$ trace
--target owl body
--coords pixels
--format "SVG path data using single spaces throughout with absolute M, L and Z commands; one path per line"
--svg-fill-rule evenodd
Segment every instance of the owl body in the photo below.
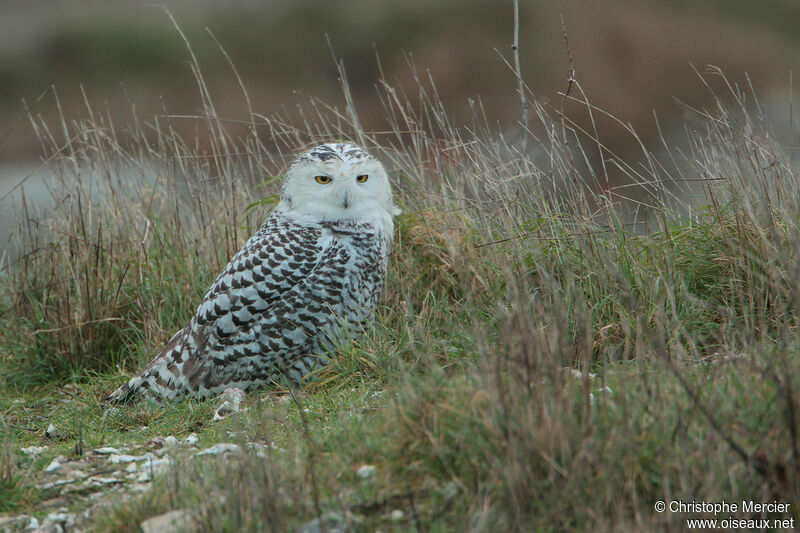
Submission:
M 235 386 L 247 391 L 275 384 L 301 385 L 308 374 L 323 365 L 341 337 L 355 335 L 372 320 L 382 292 L 393 238 L 392 215 L 397 213 L 382 165 L 353 144 L 337 144 L 320 146 L 299 157 L 289 170 L 280 203 L 262 226 L 238 252 L 208 290 L 187 327 L 177 333 L 143 371 L 108 397 L 113 401 L 125 401 L 138 396 L 159 399 L 205 398 Z M 375 177 L 375 186 L 365 187 Z

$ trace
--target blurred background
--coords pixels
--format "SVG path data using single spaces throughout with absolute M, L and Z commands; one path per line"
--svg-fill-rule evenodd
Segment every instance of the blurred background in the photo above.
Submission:
M 190 40 L 221 118 L 247 120 L 247 102 L 216 38 L 236 66 L 256 112 L 268 116 L 282 111 L 291 115 L 300 95 L 313 96 L 337 106 L 343 102 L 331 49 L 343 60 L 362 123 L 368 131 L 386 128 L 386 118 L 374 87 L 381 74 L 414 92 L 412 64 L 425 77 L 428 70 L 454 123 L 471 121 L 469 99 L 482 101 L 488 121 L 511 131 L 521 115 L 514 74 L 505 61 L 512 62 L 513 10 L 512 0 L 355 0 L 335 2 L 304 0 L 178 0 L 164 3 Z M 569 63 L 559 18 L 562 9 L 577 80 L 589 101 L 635 128 L 646 145 L 660 144 L 654 113 L 669 144 L 679 145 L 692 114 L 687 105 L 700 109 L 712 105 L 711 93 L 698 77 L 710 64 L 722 68 L 731 83 L 754 89 L 762 108 L 788 146 L 790 142 L 790 74 L 800 63 L 800 2 L 790 0 L 568 0 L 521 0 L 520 52 L 523 78 L 538 101 L 559 106 L 567 82 Z M 196 115 L 202 104 L 189 63 L 187 48 L 163 8 L 142 2 L 116 1 L 0 1 L 0 195 L 34 168 L 41 151 L 26 111 L 30 111 L 58 130 L 60 113 L 68 120 L 87 115 L 87 102 L 95 112 L 108 113 L 117 125 L 131 119 L 133 108 L 140 117 L 161 113 Z M 633 139 L 612 121 L 599 119 L 600 135 L 606 145 L 622 155 L 639 151 Z M 585 109 L 575 105 L 566 109 L 579 124 L 588 125 Z M 174 124 L 190 135 L 195 124 L 189 119 Z M 36 178 L 25 184 L 36 195 Z M 721 80 L 712 76 L 709 83 L 721 87 Z

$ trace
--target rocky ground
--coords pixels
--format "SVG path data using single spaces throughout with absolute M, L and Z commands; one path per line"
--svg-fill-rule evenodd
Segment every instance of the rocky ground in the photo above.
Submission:
M 257 398 L 248 398 L 241 389 L 229 389 L 213 401 L 201 403 L 206 421 L 199 426 L 203 431 L 203 438 L 194 433 L 179 437 L 172 435 L 152 436 L 151 428 L 145 425 L 133 429 L 140 437 L 128 435 L 126 443 L 88 446 L 71 431 L 50 423 L 41 439 L 41 445 L 27 445 L 12 451 L 22 464 L 28 464 L 27 480 L 35 492 L 37 503 L 23 512 L 0 513 L 0 533 L 36 532 L 43 533 L 79 532 L 98 529 L 98 519 L 134 498 L 153 491 L 155 480 L 170 473 L 204 470 L 204 463 L 219 460 L 226 462 L 244 454 L 258 458 L 276 454 L 287 456 L 289 451 L 268 440 L 243 440 L 242 434 L 230 428 L 242 423 L 241 415 L 248 415 L 246 404 L 267 402 L 280 410 L 292 406 L 291 395 L 270 394 Z M 198 508 L 183 508 L 157 514 L 130 524 L 130 530 L 148 533 L 194 530 L 193 521 L 198 514 Z M 346 509 L 342 512 L 330 511 L 301 524 L 298 531 L 302 533 L 343 532 L 363 520 L 356 512 Z M 370 464 L 359 464 L 352 473 L 358 482 L 368 485 L 377 479 L 379 468 Z M 401 509 L 383 505 L 381 512 L 388 524 L 410 520 L 408 514 Z M 101 417 L 108 418 L 124 415 L 120 410 L 130 407 L 108 408 Z M 210 434 L 214 439 L 226 436 L 232 441 L 208 443 Z M 370 398 L 378 398 L 380 393 L 371 393 Z M 283 497 L 289 499 L 284 490 Z
M 40 491 L 42 502 L 37 508 L 48 514 L 41 519 L 25 513 L 0 515 L 0 533 L 22 532 L 57 533 L 81 531 L 83 525 L 108 509 L 112 504 L 150 490 L 154 479 L 162 475 L 172 466 L 185 461 L 202 461 L 210 457 L 239 452 L 241 445 L 228 442 L 221 442 L 202 448 L 198 446 L 199 438 L 194 432 L 181 439 L 171 435 L 152 438 L 142 445 L 104 446 L 85 450 L 81 441 L 77 443 L 70 458 L 58 455 L 32 474 L 35 480 L 35 488 Z M 149 518 L 138 525 L 144 533 L 166 532 L 185 528 L 191 521 L 191 510 L 180 510 Z M 239 389 L 229 389 L 216 400 L 219 406 L 214 413 L 213 422 L 219 421 L 240 411 L 246 393 Z M 19 451 L 37 464 L 36 458 L 47 456 L 51 446 L 23 446 Z M 43 438 L 47 441 L 58 442 L 62 436 L 59 428 L 50 423 Z M 264 443 L 247 442 L 246 446 L 258 456 L 263 456 Z M 75 508 L 84 508 L 76 513 Z M 279 402 L 289 398 L 284 396 Z

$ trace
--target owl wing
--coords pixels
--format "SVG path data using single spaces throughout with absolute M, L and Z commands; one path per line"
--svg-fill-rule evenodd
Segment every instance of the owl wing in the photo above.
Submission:
M 107 397 L 106 401 L 125 402 L 146 389 L 153 389 L 156 395 L 170 397 L 188 385 L 194 387 L 193 382 L 208 371 L 207 357 L 224 357 L 226 345 L 235 344 L 251 333 L 253 322 L 274 305 L 289 291 L 315 270 L 324 255 L 323 230 L 319 227 L 296 224 L 273 214 L 231 260 L 206 293 L 189 325 L 175 334 L 158 355 L 134 378 Z
M 225 269 L 213 283 L 196 312 L 190 327 L 203 329 L 222 344 L 226 344 L 225 340 L 237 333 L 247 329 L 250 324 L 279 300 L 281 296 L 298 284 L 316 268 L 322 257 L 323 248 L 321 244 L 322 232 L 319 227 L 298 225 L 288 221 L 271 218 L 243 247 L 230 261 Z

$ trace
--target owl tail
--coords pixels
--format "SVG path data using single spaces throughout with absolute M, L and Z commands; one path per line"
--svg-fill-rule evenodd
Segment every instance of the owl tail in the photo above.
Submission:
M 104 398 L 104 402 L 118 404 L 126 403 L 132 400 L 140 394 L 141 385 L 144 380 L 140 377 L 132 379 L 125 384 L 121 386 L 108 396 Z
M 182 340 L 189 328 L 185 328 L 173 336 L 162 351 L 138 374 L 105 398 L 105 402 L 120 404 L 141 397 L 157 400 L 160 396 L 164 396 L 164 389 L 159 387 L 159 379 L 166 381 L 172 377 L 168 370 L 168 364 L 175 352 L 180 350 Z

